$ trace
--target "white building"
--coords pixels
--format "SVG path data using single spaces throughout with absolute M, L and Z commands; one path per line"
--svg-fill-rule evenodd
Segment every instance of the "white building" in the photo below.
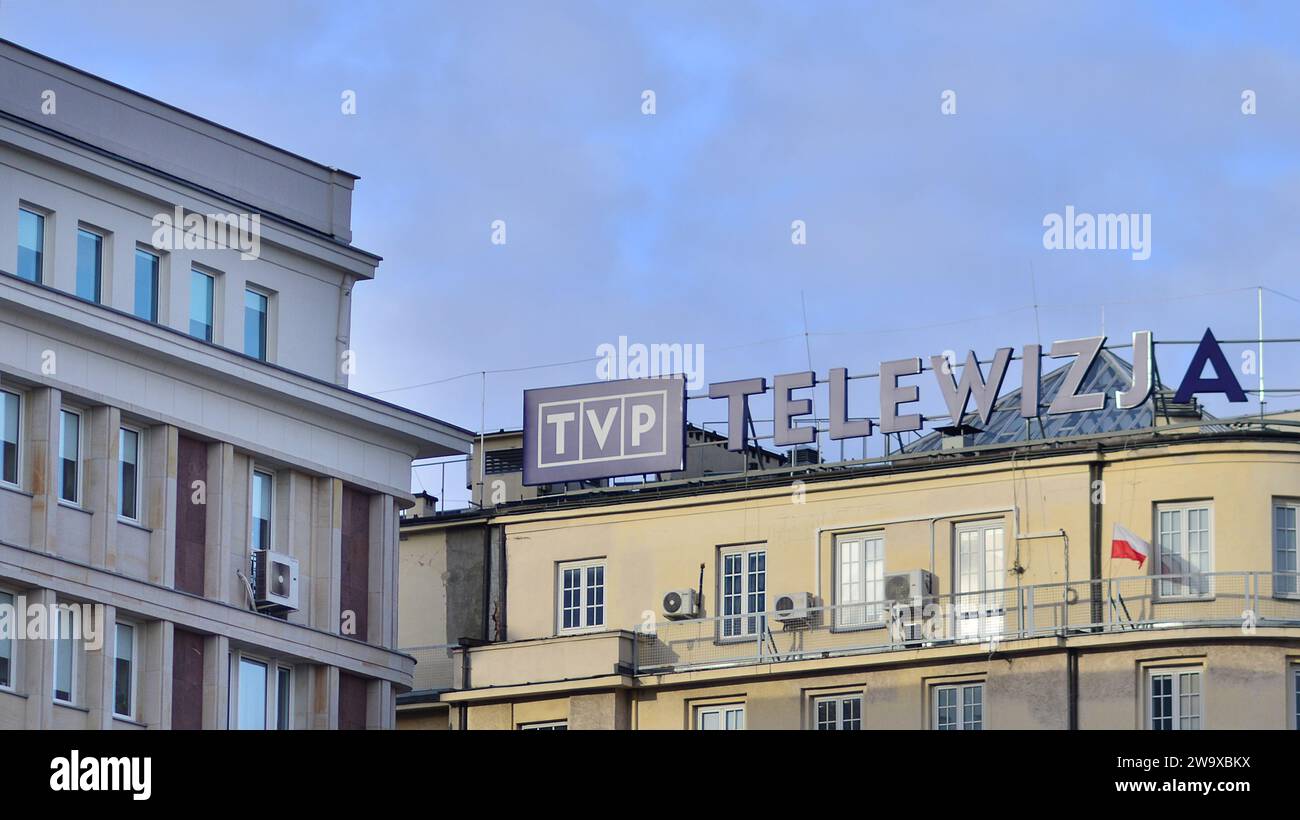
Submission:
M 350 206 L 356 179 L 0 40 L 0 537 L 0 605 L 102 604 L 101 640 L 0 639 L 0 728 L 391 727 L 396 693 L 410 689 L 414 661 L 396 650 L 397 511 L 408 504 L 411 459 L 469 452 L 470 435 L 461 429 L 348 390 L 352 288 L 373 277 L 380 258 L 351 245 Z M 206 224 L 201 242 L 158 242 L 159 214 L 173 219 L 179 208 L 187 215 L 241 216 L 252 233 L 222 247 L 207 247 L 220 223 Z M 297 606 L 269 607 L 259 589 L 251 556 L 261 549 L 297 562 L 297 579 L 283 579 Z

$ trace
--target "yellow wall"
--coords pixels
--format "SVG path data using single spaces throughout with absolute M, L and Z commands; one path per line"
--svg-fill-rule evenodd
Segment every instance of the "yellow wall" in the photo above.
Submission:
M 659 621 L 662 595 L 673 588 L 696 587 L 704 563 L 704 616 L 717 616 L 718 547 L 749 542 L 766 545 L 769 603 L 774 593 L 812 591 L 826 604 L 834 604 L 833 532 L 816 530 L 883 530 L 886 572 L 930 568 L 930 517 L 934 517 L 934 566 L 943 593 L 953 589 L 953 529 L 963 521 L 995 519 L 1004 522 L 1008 588 L 1015 586 L 1016 522 L 1010 508 L 1019 508 L 1019 533 L 1065 530 L 1070 540 L 1070 579 L 1089 577 L 1090 455 L 1021 463 L 935 469 L 911 474 L 806 484 L 802 495 L 793 487 L 724 493 L 646 503 L 630 503 L 545 514 L 504 516 L 508 555 L 508 637 L 512 640 L 549 636 L 557 632 L 555 609 L 558 562 L 600 557 L 606 559 L 606 628 L 633 629 L 648 617 Z M 1274 497 L 1300 495 L 1300 451 L 1292 445 L 1271 445 L 1268 453 L 1252 444 L 1226 443 L 1129 451 L 1105 456 L 1101 575 L 1122 577 L 1150 573 L 1152 561 L 1140 570 L 1135 562 L 1110 559 L 1111 527 L 1117 521 L 1150 540 L 1155 502 L 1194 499 L 1213 499 L 1214 571 L 1271 569 L 1271 504 Z M 1024 585 L 1065 580 L 1065 543 L 1061 538 L 1034 538 L 1018 542 Z

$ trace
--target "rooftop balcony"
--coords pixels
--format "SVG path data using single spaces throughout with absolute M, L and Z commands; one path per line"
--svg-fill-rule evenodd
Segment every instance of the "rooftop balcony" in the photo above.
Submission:
M 1211 627 L 1239 630 L 1246 635 L 1267 627 L 1300 627 L 1300 574 L 1263 572 L 1222 572 L 1181 575 L 1148 575 L 932 596 L 903 603 L 883 601 L 806 609 L 789 614 L 772 612 L 664 622 L 634 636 L 633 669 L 638 676 L 904 651 L 967 644 L 995 644 L 1012 640 Z

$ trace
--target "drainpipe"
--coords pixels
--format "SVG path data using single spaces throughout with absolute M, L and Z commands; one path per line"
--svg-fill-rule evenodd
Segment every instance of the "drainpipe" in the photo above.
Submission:
M 1103 612 L 1100 581 L 1101 577 L 1103 505 L 1104 494 L 1094 497 L 1095 488 L 1102 487 L 1103 463 L 1100 459 L 1089 464 L 1088 502 L 1090 507 L 1089 520 L 1089 543 L 1090 555 L 1091 605 L 1090 619 L 1093 624 L 1101 624 Z
M 1078 665 L 1079 661 L 1077 649 L 1071 648 L 1067 650 L 1068 730 L 1075 731 L 1079 730 L 1078 719 Z

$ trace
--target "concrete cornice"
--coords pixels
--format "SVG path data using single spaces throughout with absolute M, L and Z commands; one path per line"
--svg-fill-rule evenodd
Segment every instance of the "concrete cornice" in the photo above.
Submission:
M 468 431 L 324 381 L 271 365 L 100 305 L 93 304 L 66 293 L 0 273 L 0 306 L 36 317 L 72 335 L 92 335 L 100 352 L 126 347 L 137 360 L 154 359 L 156 370 L 178 376 L 187 371 L 192 379 L 253 391 L 263 403 L 285 406 L 296 412 L 319 412 L 327 415 L 335 425 L 354 431 L 360 426 L 377 440 L 392 444 L 392 438 L 402 439 L 417 458 L 469 453 L 473 435 Z M 63 384 L 41 372 L 40 350 L 30 351 L 22 373 L 31 381 L 84 392 L 84 386 Z

